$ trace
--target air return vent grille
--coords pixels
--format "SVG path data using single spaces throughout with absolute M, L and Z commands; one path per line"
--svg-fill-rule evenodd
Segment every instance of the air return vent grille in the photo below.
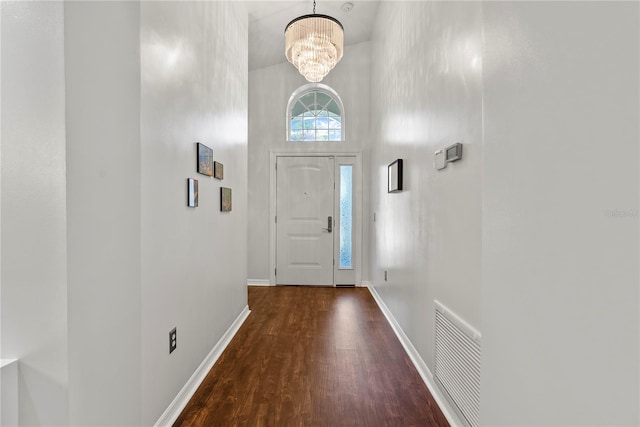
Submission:
M 435 301 L 436 310 L 435 337 L 434 377 L 464 421 L 474 427 L 479 425 L 479 399 L 481 348 L 480 344 L 481 334 L 440 303 Z

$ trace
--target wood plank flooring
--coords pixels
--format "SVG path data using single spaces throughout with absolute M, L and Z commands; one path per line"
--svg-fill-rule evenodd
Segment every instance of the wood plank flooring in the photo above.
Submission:
M 249 287 L 249 306 L 252 312 L 173 426 L 368 426 L 449 426 L 368 290 L 364 288 L 287 287 Z

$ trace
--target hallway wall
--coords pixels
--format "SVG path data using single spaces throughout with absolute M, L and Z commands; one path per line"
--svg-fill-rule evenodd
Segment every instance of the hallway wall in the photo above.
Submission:
M 484 90 L 483 290 L 482 309 L 483 336 L 482 423 L 486 425 L 640 425 L 640 315 L 639 238 L 640 158 L 639 106 L 640 86 L 640 4 L 636 2 L 489 2 L 482 5 L 485 19 Z
M 433 299 L 438 299 L 482 332 L 481 424 L 489 426 L 536 425 L 639 425 L 640 416 L 639 161 L 639 3 L 633 2 L 390 2 L 381 4 L 374 36 L 372 86 L 372 120 L 373 130 L 371 207 L 378 220 L 372 227 L 371 274 L 373 284 L 427 364 L 433 370 Z M 433 151 L 456 141 L 465 143 L 462 160 L 437 173 L 432 167 Z M 405 192 L 386 194 L 386 165 L 397 158 L 405 159 Z
M 434 325 L 434 299 L 439 300 L 477 329 L 482 330 L 480 306 L 481 276 L 482 194 L 482 78 L 480 57 L 482 45 L 482 17 L 480 4 L 473 2 L 387 2 L 381 4 L 373 34 L 372 89 L 371 210 L 376 216 L 376 223 L 371 222 L 371 282 L 431 370 L 432 364 Z M 457 142 L 464 143 L 462 159 L 443 170 L 437 171 L 433 168 L 434 152 Z M 387 165 L 399 158 L 404 160 L 404 190 L 399 193 L 387 194 Z
M 25 425 L 64 425 L 68 422 L 67 313 L 67 259 L 65 117 L 65 87 L 63 6 L 61 2 L 17 2 L 2 1 L 0 5 L 1 33 L 1 123 L 0 138 L 1 160 L 1 242 L 0 275 L 1 327 L 0 358 L 20 359 L 19 380 L 19 417 Z
M 141 41 L 142 259 L 142 424 L 147 425 L 154 423 L 227 329 L 247 304 L 247 146 L 248 34 L 246 13 L 240 4 L 216 2 L 142 2 L 141 7 Z M 224 177 L 222 181 L 196 173 L 196 142 L 201 142 L 214 150 L 214 159 L 224 165 Z M 186 206 L 186 177 L 196 178 L 199 183 L 199 206 L 194 209 Z M 220 212 L 220 186 L 232 188 L 232 212 Z M 168 332 L 177 326 L 178 348 L 171 355 L 168 351 Z
M 251 71 L 249 77 L 249 208 L 248 233 L 251 239 L 249 246 L 248 275 L 249 279 L 269 280 L 270 220 L 269 212 L 270 202 L 270 152 L 353 152 L 362 151 L 363 177 L 363 220 L 365 224 L 363 232 L 363 249 L 369 246 L 367 222 L 370 216 L 368 206 L 369 181 L 368 162 L 370 134 L 370 42 L 345 47 L 344 57 L 321 83 L 329 85 L 338 93 L 343 102 L 345 111 L 346 135 L 345 141 L 340 143 L 291 143 L 286 141 L 286 107 L 292 93 L 299 87 L 308 83 L 289 62 Z M 368 280 L 368 257 L 365 249 L 362 255 L 362 270 L 363 280 Z
M 140 269 L 140 91 L 139 3 L 134 2 L 69 2 L 64 4 L 67 154 L 67 216 L 69 368 L 69 411 L 71 425 L 126 425 L 140 422 L 141 376 L 140 324 L 141 314 Z
M 246 285 L 247 105 L 247 15 L 242 4 L 227 2 L 1 2 L 2 22 L 1 238 L 2 358 L 19 358 L 20 424 L 33 426 L 94 425 L 124 426 L 153 425 L 247 303 Z M 196 173 L 196 141 L 212 146 L 216 159 L 226 165 L 224 182 Z M 200 180 L 200 207 L 186 208 L 186 177 Z M 233 188 L 233 211 L 224 215 L 219 212 L 219 185 Z M 178 330 L 178 349 L 169 356 L 168 331 L 176 325 Z

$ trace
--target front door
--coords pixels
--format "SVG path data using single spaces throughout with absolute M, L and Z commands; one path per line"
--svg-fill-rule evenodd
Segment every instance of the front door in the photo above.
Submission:
M 277 157 L 276 165 L 276 283 L 280 285 L 334 285 L 334 186 L 334 157 Z

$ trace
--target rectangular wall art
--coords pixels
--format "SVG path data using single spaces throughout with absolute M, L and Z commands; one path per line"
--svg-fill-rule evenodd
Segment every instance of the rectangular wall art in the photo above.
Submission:
M 197 172 L 201 174 L 209 176 L 213 176 L 213 150 L 205 145 L 197 142 Z
M 395 192 L 399 192 L 403 190 L 403 159 L 398 159 L 388 165 L 388 192 L 391 193 Z
M 187 191 L 188 195 L 187 206 L 192 207 L 198 207 L 198 180 L 191 178 L 187 178 Z
M 232 190 L 229 188 L 221 187 L 220 190 L 220 211 L 224 212 L 228 212 L 232 210 Z
M 214 162 L 214 178 L 221 180 L 224 178 L 224 173 L 223 164 L 218 162 Z

